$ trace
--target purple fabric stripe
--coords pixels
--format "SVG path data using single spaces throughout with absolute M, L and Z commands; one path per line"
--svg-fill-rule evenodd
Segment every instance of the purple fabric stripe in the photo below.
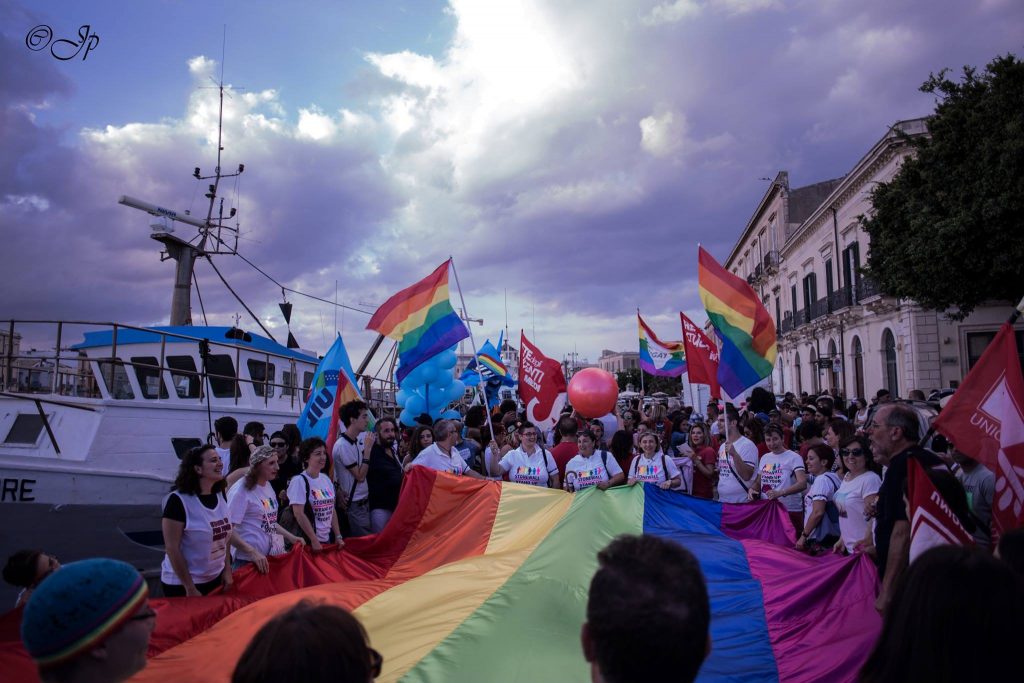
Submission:
M 723 504 L 721 514 L 721 530 L 729 537 L 737 540 L 758 539 L 786 547 L 791 547 L 796 536 L 792 523 L 787 512 L 780 502 L 762 500 L 754 503 L 744 504 Z

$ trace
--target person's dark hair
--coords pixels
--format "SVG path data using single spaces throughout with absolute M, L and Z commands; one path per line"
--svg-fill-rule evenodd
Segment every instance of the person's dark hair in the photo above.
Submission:
M 282 425 L 281 431 L 288 444 L 287 450 L 289 455 L 294 455 L 302 440 L 301 433 L 296 424 L 292 423 Z
M 811 445 L 809 448 L 809 452 L 813 452 L 825 465 L 825 470 L 827 471 L 831 469 L 835 462 L 836 455 L 832 448 L 825 443 Z
M 708 403 L 706 407 L 706 411 L 710 417 L 712 413 L 717 416 L 720 412 L 717 402 L 711 402 Z
M 861 683 L 883 683 L 913 680 L 939 682 L 1001 680 L 1018 667 L 1020 614 L 1024 613 L 1024 588 L 1020 576 L 984 551 L 973 547 L 943 545 L 924 551 L 898 579 L 878 640 L 859 673 Z
M 729 423 L 735 424 L 739 425 L 740 414 L 738 408 L 734 405 L 730 403 L 727 403 L 724 412 Z
M 299 447 L 299 458 L 303 468 L 305 469 L 312 454 L 318 447 L 322 447 L 326 450 L 326 443 L 321 439 L 317 437 L 311 437 L 302 441 Z M 326 462 L 325 466 L 321 471 L 329 477 L 332 477 L 332 457 L 330 453 L 326 453 Z
M 274 439 L 279 438 L 283 440 L 287 443 L 288 439 L 283 431 L 275 431 L 269 436 L 268 443 Z
M 767 413 L 776 408 L 776 403 L 775 396 L 769 391 L 761 387 L 756 387 L 752 390 L 748 400 L 747 409 L 752 413 Z
M 374 430 L 378 435 L 380 433 L 381 427 L 384 423 L 389 423 L 393 425 L 397 432 L 398 428 L 398 424 L 395 418 L 389 416 L 385 416 L 378 419 L 375 425 Z
M 374 678 L 374 653 L 369 646 L 366 631 L 357 619 L 343 608 L 303 601 L 270 620 L 259 629 L 239 658 L 231 678 L 232 683 L 256 683 L 291 680 L 307 683 L 335 683 L 342 682 L 363 683 Z M 282 656 L 281 643 L 287 643 L 290 650 L 290 656 Z
M 5 582 L 13 586 L 21 588 L 29 588 L 35 583 L 39 557 L 43 554 L 41 550 L 25 549 L 16 552 L 9 556 L 3 569 L 2 575 Z
M 564 415 L 558 420 L 557 427 L 558 432 L 563 438 L 567 437 L 576 436 L 578 431 L 578 424 L 575 418 L 570 415 Z
M 265 428 L 264 424 L 256 421 L 252 421 L 247 423 L 246 423 L 243 429 L 243 434 L 248 436 L 257 437 L 263 435 L 265 432 Z
M 233 417 L 225 415 L 214 421 L 214 429 L 219 438 L 223 441 L 230 441 L 238 434 L 238 425 L 237 420 Z
M 889 427 L 897 427 L 902 430 L 903 438 L 916 443 L 920 440 L 920 421 L 917 413 L 914 409 L 902 404 L 894 404 L 889 409 L 886 415 L 885 425 Z
M 805 404 L 800 407 L 800 412 L 802 417 L 807 413 L 807 417 L 813 417 L 817 411 L 817 407 L 812 404 Z
M 228 472 L 232 472 L 238 469 L 248 467 L 249 456 L 251 452 L 244 436 L 237 433 L 231 441 L 229 448 Z
M 367 410 L 367 404 L 360 400 L 355 400 L 345 403 L 340 407 L 339 414 L 342 422 L 346 427 L 350 426 L 353 421 L 358 418 L 362 411 Z
M 430 432 L 433 439 L 433 430 L 430 426 L 420 425 L 415 428 L 412 433 L 409 444 L 409 453 L 413 458 L 423 450 L 423 446 L 420 445 L 421 437 L 424 432 Z
M 704 422 L 696 422 L 691 425 L 687 440 L 688 444 L 692 447 L 696 446 L 701 447 L 711 447 L 711 437 L 710 428 L 708 424 Z M 694 428 L 701 428 L 703 435 L 703 441 L 699 444 L 694 444 L 692 435 Z
M 632 436 L 624 430 L 618 430 L 612 437 L 609 445 L 609 449 L 617 460 L 621 462 L 626 461 L 632 456 L 633 442 Z
M 582 430 L 577 433 L 577 438 L 581 437 L 585 437 L 589 439 L 595 443 L 595 449 L 597 446 L 598 441 L 595 433 L 591 429 L 587 428 Z
M 498 413 L 503 416 L 508 413 L 515 413 L 517 409 L 517 404 L 515 400 L 511 399 L 505 399 L 500 402 L 498 409 Z
M 831 421 L 834 417 L 834 411 L 831 402 L 825 402 L 823 401 L 816 406 L 816 412 L 821 414 L 826 418 L 826 422 Z
M 756 419 L 749 419 L 744 429 L 750 431 L 751 435 L 750 439 L 756 444 L 764 442 L 765 430 L 760 420 Z
M 848 437 L 841 439 L 839 443 L 840 450 L 848 448 L 852 445 L 858 445 L 864 453 L 866 464 L 866 469 L 880 475 L 881 473 L 881 466 L 875 462 L 872 453 L 869 440 L 866 436 L 854 434 Z
M 1000 538 L 997 547 L 997 551 L 1001 560 L 1005 563 L 1022 578 L 1024 578 L 1024 527 L 1020 527 L 1003 533 Z
M 180 462 L 178 472 L 171 490 L 180 493 L 192 495 L 200 495 L 201 491 L 200 484 L 200 477 L 194 468 L 202 466 L 204 454 L 210 451 L 216 452 L 215 446 L 208 444 L 190 449 L 185 453 Z M 213 485 L 211 493 L 220 493 L 226 489 L 226 481 L 222 478 Z
M 765 439 L 769 434 L 775 434 L 781 438 L 784 438 L 784 430 L 779 424 L 772 423 L 764 428 L 764 435 Z
M 482 405 L 470 406 L 465 415 L 465 423 L 468 428 L 474 428 L 481 429 L 486 423 L 486 419 L 487 415 L 486 408 Z
M 822 436 L 822 432 L 821 425 L 815 420 L 803 420 L 797 429 L 798 435 L 801 441 Z
M 706 655 L 710 618 L 710 607 L 706 583 L 698 562 L 691 552 L 674 542 L 652 535 L 619 536 L 598 554 L 598 569 L 590 584 L 585 626 L 591 645 L 587 658 L 596 662 L 603 679 L 610 683 L 623 683 L 629 681 L 694 681 Z M 672 646 L 658 648 L 656 656 L 638 657 L 636 653 L 650 651 L 651 644 L 664 638 L 671 633 Z
M 846 439 L 854 435 L 856 430 L 853 424 L 847 420 L 840 418 L 833 418 L 828 422 L 828 426 L 838 438 L 839 443 L 841 443 Z

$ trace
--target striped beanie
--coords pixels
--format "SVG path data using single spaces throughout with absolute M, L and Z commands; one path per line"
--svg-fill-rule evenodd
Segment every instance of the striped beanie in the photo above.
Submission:
M 25 608 L 21 625 L 22 640 L 31 657 L 42 667 L 66 661 L 97 645 L 134 615 L 147 598 L 149 589 L 140 573 L 127 563 L 115 560 L 96 558 L 66 564 L 39 584 L 31 596 Z

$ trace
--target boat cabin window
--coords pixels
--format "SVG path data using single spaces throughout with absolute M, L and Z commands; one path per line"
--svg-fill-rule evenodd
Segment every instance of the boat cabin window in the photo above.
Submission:
M 312 385 L 314 374 L 313 372 L 305 372 L 303 377 L 303 381 L 304 395 L 308 395 L 310 389 Z
M 157 357 L 130 357 L 143 397 L 149 399 L 159 398 L 164 399 L 168 398 L 167 390 L 161 381 Z
M 226 354 L 214 354 L 207 357 L 207 375 L 209 379 L 212 392 L 215 397 L 222 398 L 226 397 L 233 398 L 238 396 L 238 386 L 232 358 Z
M 35 444 L 44 426 L 43 419 L 39 414 L 21 414 L 17 415 L 12 426 L 5 439 L 4 443 L 15 444 Z
M 134 393 L 131 387 L 128 376 L 123 361 L 115 359 L 116 360 L 104 360 L 98 361 L 99 370 L 100 377 L 111 397 L 115 399 L 134 399 Z
M 196 399 L 200 398 L 200 378 L 196 368 L 195 360 L 190 356 L 185 355 L 181 356 L 166 356 L 166 363 L 171 372 L 171 380 L 178 397 L 183 399 L 187 398 Z
M 288 371 L 283 371 L 282 376 L 282 384 L 284 385 L 281 390 L 282 397 L 288 397 L 293 396 L 295 392 L 294 383 L 294 374 Z
M 180 460 L 192 449 L 202 446 L 202 442 L 200 439 L 192 437 L 172 437 L 171 440 L 173 448 L 178 459 Z
M 274 386 L 276 369 L 274 364 L 269 364 L 261 360 L 253 359 L 247 359 L 247 365 L 250 376 L 253 381 L 253 388 L 256 395 L 262 397 L 266 391 L 267 398 L 275 396 L 275 388 Z

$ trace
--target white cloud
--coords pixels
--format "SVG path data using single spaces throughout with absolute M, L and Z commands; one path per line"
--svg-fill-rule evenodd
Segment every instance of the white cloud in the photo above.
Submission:
M 652 8 L 649 13 L 641 17 L 641 24 L 648 26 L 655 26 L 678 22 L 686 18 L 698 16 L 701 11 L 700 5 L 693 0 L 675 0 L 675 2 L 659 4 Z
M 676 151 L 682 146 L 687 130 L 686 118 L 682 115 L 667 109 L 659 114 L 648 116 L 640 120 L 639 125 L 641 132 L 641 144 L 644 149 L 651 154 L 658 157 L 664 157 Z
M 323 114 L 318 108 L 314 107 L 308 109 L 299 109 L 299 117 L 296 129 L 297 137 L 318 141 L 323 141 L 333 137 L 337 129 L 335 122 L 328 116 Z

